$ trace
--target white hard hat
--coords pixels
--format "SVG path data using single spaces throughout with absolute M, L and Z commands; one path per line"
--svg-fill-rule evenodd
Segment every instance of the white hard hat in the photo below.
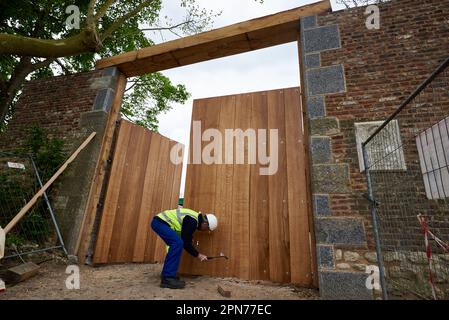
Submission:
M 214 231 L 217 227 L 218 225 L 218 221 L 217 217 L 213 214 L 206 214 L 207 220 L 209 224 L 209 229 L 210 231 Z

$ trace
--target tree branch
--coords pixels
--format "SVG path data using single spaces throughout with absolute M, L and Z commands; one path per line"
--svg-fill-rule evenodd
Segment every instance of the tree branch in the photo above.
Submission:
M 179 28 L 183 26 L 194 22 L 194 20 L 187 20 L 189 21 L 185 21 L 176 25 L 164 27 L 147 28 L 141 29 L 139 30 L 143 31 L 158 31 L 171 30 Z
M 32 64 L 31 65 L 31 71 L 35 71 L 41 68 L 49 66 L 52 63 L 57 59 L 51 58 L 47 58 L 49 59 Z
M 140 81 L 135 81 L 130 87 L 125 90 L 125 92 L 127 92 L 134 88 L 139 82 Z
M 150 5 L 154 0 L 148 0 L 143 2 L 139 5 L 133 10 L 123 16 L 115 21 L 101 36 L 101 41 L 103 41 L 109 37 L 127 20 L 133 17 L 138 14 L 141 10 Z
M 174 31 L 175 30 L 170 29 L 169 32 L 170 32 L 179 38 L 182 38 L 182 36 Z
M 90 0 L 88 7 L 87 18 L 87 25 L 90 26 L 95 25 L 94 12 L 96 0 Z
M 120 113 L 128 119 L 126 120 L 128 120 L 133 123 L 134 123 L 134 119 L 133 121 L 129 116 L 124 113 Z
M 96 14 L 95 13 L 94 19 L 95 21 L 99 21 L 106 13 L 111 6 L 113 5 L 116 0 L 107 0 L 100 8 Z
M 101 46 L 101 42 L 95 29 L 86 28 L 78 34 L 68 38 L 59 40 L 49 39 L 41 39 L 8 34 L 4 33 L 0 33 L 0 55 L 9 55 L 13 54 L 21 56 L 27 56 L 48 58 L 53 57 L 53 58 L 77 55 L 82 53 L 98 51 Z
M 62 63 L 60 59 L 56 59 L 55 61 L 62 69 L 65 73 L 65 75 L 71 74 L 71 71 Z
M 1 94 L 1 93 L 6 92 L 7 89 L 6 82 L 5 80 L 0 79 L 0 96 Z

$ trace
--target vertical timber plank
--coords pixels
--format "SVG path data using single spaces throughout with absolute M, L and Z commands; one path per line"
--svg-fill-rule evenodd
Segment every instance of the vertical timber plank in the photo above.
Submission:
M 249 261 L 250 229 L 249 215 L 250 199 L 250 167 L 248 155 L 250 143 L 244 142 L 244 149 L 239 151 L 236 144 L 234 159 L 235 157 L 234 170 L 232 204 L 232 228 L 231 251 L 231 263 L 234 276 L 243 279 L 249 279 L 249 269 L 250 265 Z M 236 96 L 235 129 L 240 129 L 244 132 L 251 127 L 251 118 L 252 94 L 243 94 Z M 238 164 L 237 159 L 242 151 L 244 152 L 245 164 Z M 243 140 L 241 136 L 237 139 Z
M 139 131 L 134 125 L 130 124 L 131 129 L 129 142 L 124 165 L 121 169 L 123 173 L 122 179 L 118 183 L 120 190 L 116 210 L 113 229 L 111 236 L 109 252 L 109 263 L 117 263 L 124 262 L 122 255 L 123 251 L 122 247 L 126 247 L 125 240 L 127 229 L 131 227 L 126 224 L 128 218 L 133 209 L 134 194 L 141 193 L 140 189 L 137 193 L 135 189 L 139 176 L 135 174 L 134 175 L 132 167 L 135 163 L 136 155 L 138 151 L 138 145 L 140 144 Z
M 149 215 L 148 219 L 148 223 L 144 231 L 146 235 L 146 241 L 144 250 L 143 254 L 143 258 L 144 262 L 153 262 L 152 260 L 154 255 L 155 245 L 157 236 L 151 228 L 150 226 L 150 222 L 153 216 L 157 215 L 159 213 L 157 208 L 153 200 L 154 195 L 157 191 L 159 187 L 157 184 L 158 174 L 158 169 L 159 163 L 158 161 L 161 148 L 162 138 L 163 137 L 153 131 L 151 134 L 151 139 L 150 154 L 148 162 L 148 166 L 147 171 L 150 173 L 146 176 L 148 177 L 147 184 L 148 188 L 146 190 L 146 205 L 145 209 Z
M 200 164 L 195 163 L 195 143 L 200 143 L 201 147 L 201 141 L 195 141 L 194 130 L 194 123 L 200 120 L 202 105 L 202 100 L 195 100 L 193 104 L 190 135 L 189 151 L 187 169 L 185 190 L 184 199 L 184 207 L 192 209 L 198 211 L 199 209 L 198 205 L 197 184 L 201 173 L 200 168 Z M 179 270 L 180 273 L 193 274 L 193 260 L 183 254 Z
M 173 181 L 171 188 L 171 193 L 169 201 L 164 207 L 169 208 L 174 208 L 178 207 L 182 174 L 183 163 L 182 162 L 178 164 L 173 164 L 174 168 Z M 163 245 L 162 249 L 155 253 L 155 262 L 163 262 L 165 258 L 166 254 L 165 244 L 159 239 Z M 184 153 L 184 146 L 178 143 L 182 148 L 180 157 L 183 159 Z M 165 186 L 169 188 L 170 186 Z
M 284 93 L 282 90 L 277 90 L 268 92 L 268 130 L 278 130 L 279 137 L 278 150 L 278 172 L 274 175 L 269 176 L 269 223 L 270 227 L 269 232 L 270 254 L 269 252 L 270 268 L 270 280 L 277 282 L 286 283 L 290 282 L 290 251 L 289 236 L 287 192 L 286 155 L 286 146 Z M 276 151 L 270 143 L 270 155 Z
M 204 214 L 214 211 L 215 205 L 216 179 L 217 169 L 215 165 L 202 164 L 197 166 L 197 174 L 199 174 L 196 178 L 193 185 L 195 197 L 192 200 L 195 207 L 190 208 L 199 211 Z M 201 120 L 202 132 L 208 129 L 217 129 L 219 124 L 220 109 L 215 107 L 213 99 L 204 99 L 196 102 L 196 106 L 198 114 L 197 122 Z M 211 275 L 211 267 L 206 263 L 201 263 L 198 259 L 191 257 L 188 253 L 184 251 L 182 260 L 190 270 L 194 270 L 194 273 Z M 194 235 L 194 241 L 199 244 L 198 251 L 203 254 L 210 255 L 213 248 L 212 238 L 210 232 L 196 232 Z M 207 141 L 201 143 L 203 149 L 212 142 Z
M 102 264 L 108 262 L 108 256 L 114 224 L 118 200 L 120 193 L 120 184 L 123 174 L 122 168 L 124 165 L 126 159 L 127 149 L 129 144 L 131 129 L 129 123 L 122 121 L 120 127 L 116 150 L 115 153 L 109 181 L 109 186 L 105 201 L 105 205 L 98 233 L 94 257 L 94 263 Z
M 177 144 L 173 141 L 169 141 L 169 150 L 167 154 L 165 154 L 166 159 L 163 160 L 167 163 L 167 168 L 165 171 L 165 178 L 162 185 L 160 185 L 160 192 L 163 192 L 162 202 L 161 207 L 161 211 L 176 208 L 176 206 L 171 202 L 174 177 L 176 166 L 170 162 L 170 150 Z M 166 250 L 166 246 L 163 240 L 159 237 L 157 237 L 154 255 L 153 261 L 162 262 L 165 256 Z
M 163 190 L 164 184 L 166 177 L 166 173 L 168 168 L 168 164 L 166 160 L 169 149 L 169 140 L 163 137 L 157 133 L 153 133 L 154 137 L 158 137 L 161 141 L 159 146 L 157 162 L 157 166 L 155 169 L 156 173 L 155 178 L 155 182 L 153 186 L 152 198 L 151 200 L 152 204 L 152 208 L 153 216 L 168 208 L 163 208 L 162 204 L 164 192 Z M 152 233 L 152 237 L 148 247 L 147 245 L 146 256 L 146 260 L 153 262 L 159 238 L 150 227 L 148 231 Z
M 291 274 L 291 282 L 305 286 L 311 286 L 313 281 L 311 274 L 311 262 L 309 238 L 309 227 L 307 201 L 307 194 L 304 157 L 304 142 L 302 120 L 301 116 L 300 95 L 300 88 L 284 89 L 285 95 L 286 148 L 287 165 L 288 200 L 289 218 L 290 244 Z
M 136 263 L 145 261 L 145 249 L 148 239 L 148 230 L 150 227 L 150 223 L 152 215 L 151 208 L 151 202 L 148 198 L 150 194 L 154 184 L 155 166 L 156 162 L 154 158 L 154 147 L 156 144 L 153 139 L 153 133 L 148 131 L 149 148 L 147 161 L 145 165 L 146 169 L 145 170 L 144 183 L 142 193 L 142 198 L 140 207 L 138 224 L 135 236 L 132 262 Z
M 217 229 L 213 234 L 214 242 L 214 247 L 213 249 L 215 254 L 223 253 L 228 256 L 231 250 L 232 234 L 232 194 L 233 172 L 234 167 L 232 159 L 227 159 L 231 161 L 226 162 L 226 151 L 232 148 L 232 142 L 228 141 L 222 141 L 222 147 L 218 156 L 223 164 L 217 165 L 217 183 L 215 207 L 215 213 L 218 219 L 219 225 Z M 218 129 L 224 138 L 226 129 L 233 129 L 235 116 L 236 100 L 236 96 L 227 96 L 219 99 L 218 102 L 220 109 L 220 121 Z M 218 259 L 214 261 L 211 261 L 212 275 L 216 276 L 227 277 L 231 276 L 231 267 L 230 260 Z
M 148 159 L 146 165 L 145 179 L 142 192 L 143 193 L 142 202 L 140 207 L 139 220 L 134 242 L 135 242 L 132 262 L 150 262 L 145 260 L 145 250 L 149 242 L 152 239 L 149 234 L 150 224 L 152 216 L 153 216 L 151 200 L 155 184 L 157 166 L 158 162 L 157 161 L 159 154 L 160 139 L 152 132 L 149 133 L 150 147 L 148 153 Z
M 118 251 L 119 262 L 129 262 L 133 260 L 133 255 L 135 244 L 135 237 L 137 232 L 142 203 L 142 199 L 146 192 L 144 188 L 146 172 L 147 167 L 146 166 L 148 160 L 151 138 L 148 130 L 133 124 L 133 128 L 136 132 L 137 138 L 134 142 L 137 147 L 137 151 L 127 169 L 129 175 L 132 175 L 131 183 L 125 186 L 123 192 L 128 193 L 126 207 L 130 209 L 125 211 L 125 223 L 123 224 L 122 235 L 119 240 Z
M 250 201 L 250 257 L 250 279 L 255 280 L 269 280 L 270 271 L 269 260 L 269 218 L 268 203 L 269 199 L 268 190 L 268 175 L 260 175 L 260 170 L 263 166 L 259 163 L 261 159 L 258 159 L 257 164 L 251 166 L 251 178 L 250 182 L 251 188 Z M 251 127 L 256 130 L 263 129 L 267 129 L 268 125 L 267 92 L 262 92 L 253 94 L 253 100 L 251 112 Z M 269 133 L 267 130 L 266 134 L 266 141 L 265 145 L 258 144 L 257 149 L 260 154 L 259 148 L 265 148 L 267 154 L 268 150 Z M 260 142 L 261 137 L 259 134 L 258 138 Z

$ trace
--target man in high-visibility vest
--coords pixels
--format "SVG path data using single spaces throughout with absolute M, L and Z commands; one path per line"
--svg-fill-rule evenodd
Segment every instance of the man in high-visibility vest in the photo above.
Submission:
M 169 248 L 165 260 L 161 276 L 161 288 L 180 289 L 185 288 L 185 282 L 181 280 L 177 277 L 177 273 L 182 255 L 183 248 L 191 255 L 198 258 L 202 262 L 207 260 L 207 256 L 198 252 L 193 246 L 192 241 L 195 230 L 206 231 L 212 231 L 216 229 L 218 224 L 218 220 L 214 214 L 208 214 L 204 215 L 193 210 L 185 208 L 179 208 L 172 210 L 167 210 L 156 215 L 153 219 L 151 225 L 152 229 L 162 238 Z

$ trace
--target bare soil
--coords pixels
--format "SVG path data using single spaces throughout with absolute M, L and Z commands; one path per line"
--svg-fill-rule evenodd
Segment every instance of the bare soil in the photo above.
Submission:
M 6 292 L 0 294 L 0 300 L 63 300 L 164 300 L 227 300 L 216 291 L 219 284 L 224 290 L 232 291 L 232 300 L 295 300 L 318 299 L 318 291 L 311 289 L 300 288 L 290 285 L 281 285 L 264 281 L 246 281 L 228 278 L 213 278 L 205 276 L 197 277 L 183 277 L 187 284 L 185 289 L 181 290 L 160 289 L 160 273 L 162 266 L 158 264 L 139 264 L 113 265 L 95 268 L 87 266 L 80 266 L 80 290 L 67 290 L 66 285 L 66 280 L 69 275 L 66 272 L 67 263 L 51 261 L 42 264 L 38 275 L 14 286 L 7 286 Z

